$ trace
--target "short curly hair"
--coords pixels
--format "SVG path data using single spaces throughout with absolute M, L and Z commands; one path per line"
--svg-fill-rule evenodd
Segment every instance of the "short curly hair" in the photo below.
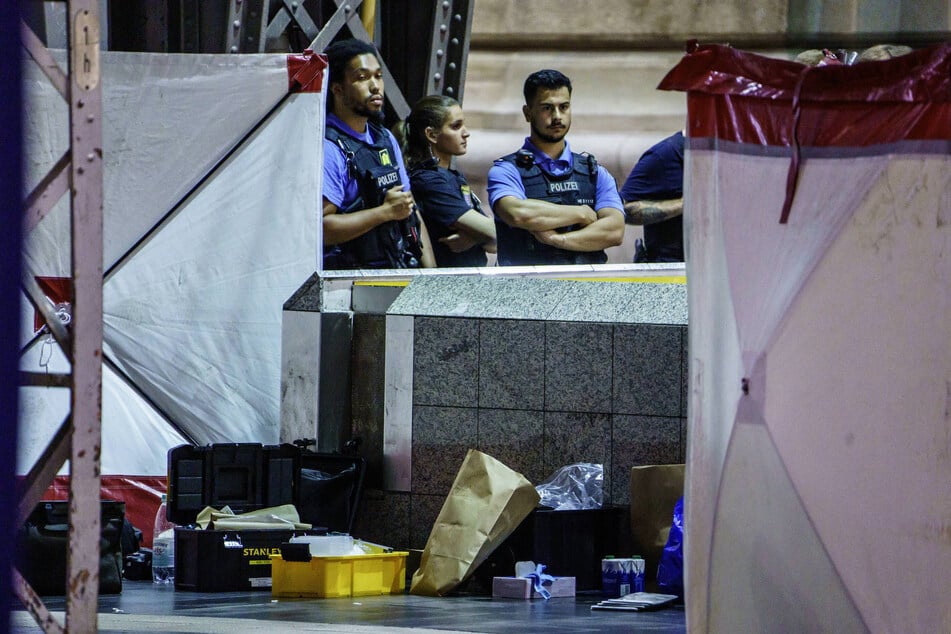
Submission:
M 571 80 L 565 75 L 559 71 L 550 69 L 543 69 L 530 74 L 526 79 L 523 88 L 523 93 L 526 104 L 530 105 L 540 89 L 557 89 L 562 87 L 566 87 L 570 96 L 572 89 Z
M 347 66 L 354 57 L 365 54 L 373 54 L 379 63 L 380 57 L 376 48 L 372 43 L 356 39 L 350 38 L 337 41 L 328 46 L 324 51 L 328 59 L 329 79 L 330 83 L 342 81 Z

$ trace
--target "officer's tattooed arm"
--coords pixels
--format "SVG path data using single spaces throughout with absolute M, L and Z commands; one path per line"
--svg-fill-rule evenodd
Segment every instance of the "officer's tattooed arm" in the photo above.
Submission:
M 648 225 L 663 221 L 681 215 L 683 211 L 683 197 L 669 200 L 657 201 L 643 200 L 627 202 L 624 204 L 625 222 L 631 225 Z

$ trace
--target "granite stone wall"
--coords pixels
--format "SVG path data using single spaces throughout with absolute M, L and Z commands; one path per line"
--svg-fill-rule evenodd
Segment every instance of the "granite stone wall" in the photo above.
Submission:
M 538 484 L 559 467 L 581 461 L 605 465 L 605 503 L 626 506 L 631 466 L 684 462 L 686 450 L 686 325 L 592 323 L 519 319 L 415 316 L 414 331 L 411 492 L 397 492 L 368 487 L 354 533 L 363 538 L 404 548 L 422 548 L 468 448 L 475 448 L 492 455 Z

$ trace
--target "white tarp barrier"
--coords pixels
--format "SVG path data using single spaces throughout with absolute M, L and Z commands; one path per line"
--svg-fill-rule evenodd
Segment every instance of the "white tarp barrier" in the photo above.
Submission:
M 322 91 L 288 95 L 288 65 L 284 55 L 162 55 L 103 52 L 104 248 L 104 353 L 120 373 L 103 366 L 103 473 L 164 474 L 166 450 L 184 440 L 169 424 L 166 415 L 196 442 L 277 442 L 279 425 L 281 304 L 317 269 L 320 177 L 324 108 Z M 61 99 L 33 67 L 26 87 L 27 143 L 31 187 L 65 148 L 66 112 Z M 28 469 L 68 411 L 68 389 L 22 388 L 19 471 Z M 68 204 L 65 199 L 28 235 L 24 250 L 33 275 L 68 276 L 70 255 Z M 22 356 L 21 369 L 36 371 L 51 353 L 37 343 Z M 24 298 L 23 345 L 32 338 L 32 309 Z M 53 345 L 50 371 L 65 371 L 69 364 Z
M 108 280 L 104 289 L 105 351 L 139 386 L 148 385 L 151 398 L 200 444 L 216 441 L 277 443 L 279 427 L 280 356 L 282 304 L 317 270 L 318 180 L 322 128 L 319 101 L 313 94 L 291 95 L 281 112 L 258 131 L 133 258 Z
M 690 310 L 690 389 L 685 541 L 685 586 L 690 632 L 806 631 L 810 632 L 951 631 L 947 594 L 951 581 L 951 285 L 951 46 L 936 47 L 886 62 L 814 69 L 710 45 L 689 53 L 660 86 L 688 91 L 687 209 L 685 213 Z
M 109 474 L 164 475 L 166 471 L 166 450 L 187 441 L 136 392 L 133 387 L 114 373 L 108 366 L 103 366 L 103 372 L 101 473 Z M 62 388 L 26 387 L 20 389 L 20 425 L 18 443 L 18 472 L 25 472 L 32 466 L 48 443 L 57 426 L 64 421 L 70 410 L 70 391 Z M 54 342 L 35 345 L 24 356 L 20 366 L 34 371 L 68 372 L 70 366 Z M 68 473 L 65 465 L 60 473 Z
M 103 96 L 104 266 L 106 271 L 199 182 L 201 178 L 287 94 L 288 74 L 284 55 L 204 55 L 103 52 L 100 57 Z M 24 130 L 27 168 L 26 187 L 31 190 L 67 148 L 68 140 L 68 106 L 31 59 L 24 65 Z M 26 260 L 45 275 L 69 276 L 70 251 L 61 247 L 69 235 L 68 197 L 64 197 L 53 212 L 28 236 Z M 66 69 L 64 52 L 55 54 L 61 68 Z

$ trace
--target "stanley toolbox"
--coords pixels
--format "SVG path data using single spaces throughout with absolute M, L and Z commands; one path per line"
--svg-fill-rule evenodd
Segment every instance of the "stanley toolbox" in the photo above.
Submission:
M 167 517 L 181 527 L 175 529 L 175 588 L 181 590 L 208 591 L 230 591 L 256 588 L 267 589 L 271 586 L 271 555 L 279 552 L 280 544 L 296 534 L 321 534 L 329 530 L 348 532 L 355 514 L 362 484 L 363 458 L 306 452 L 293 445 L 265 446 L 253 443 L 219 444 L 202 447 L 183 445 L 170 450 L 168 456 L 168 486 Z M 284 504 L 295 504 L 302 522 L 314 525 L 311 531 L 277 530 L 204 530 L 186 527 L 195 523 L 197 514 L 208 505 L 216 509 L 228 506 L 236 514 Z

